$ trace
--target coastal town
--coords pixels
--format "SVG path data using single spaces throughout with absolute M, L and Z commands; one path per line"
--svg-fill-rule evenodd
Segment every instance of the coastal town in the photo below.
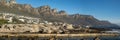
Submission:
M 89 15 L 81 15 L 77 14 L 73 15 L 69 15 L 64 11 L 57 11 L 57 9 L 53 8 L 52 10 L 48 5 L 46 6 L 42 6 L 38 8 L 32 8 L 32 6 L 28 4 L 18 4 L 17 5 L 16 0 L 0 0 L 0 6 L 1 4 L 0 8 L 1 8 L 0 14 L 0 18 L 2 22 L 0 22 L 0 32 L 17 32 L 15 33 L 20 32 L 25 32 L 32 33 L 30 32 L 43 33 L 103 33 L 107 31 L 113 31 L 110 29 L 105 29 L 99 28 L 91 29 L 91 27 L 95 26 L 93 25 L 97 26 L 95 25 L 100 26 L 110 26 L 108 25 L 104 25 L 104 23 L 107 23 L 111 25 L 113 24 L 108 23 L 110 22 L 96 20 L 93 16 Z M 5 9 L 6 11 L 2 10 L 3 7 Z M 6 10 L 4 7 L 9 8 L 7 9 Z M 76 20 L 79 21 L 81 22 L 76 22 Z M 95 22 L 94 24 L 94 21 L 97 21 L 98 23 Z M 34 16 L 38 16 L 39 17 L 34 17 Z M 89 20 L 91 20 L 90 22 L 89 24 Z M 91 23 L 93 20 L 93 24 Z M 11 9 L 12 9 L 14 10 L 11 11 Z M 61 18 L 64 20 L 59 19 Z M 9 11 L 10 9 L 10 12 L 7 12 Z M 29 13 L 26 13 L 27 11 Z M 22 14 L 21 12 L 22 9 Z M 33 13 L 35 14 L 30 14 Z M 24 12 L 25 10 L 26 12 Z M 17 9 L 14 9 L 15 8 Z M 17 10 L 19 11 L 16 11 Z M 71 20 L 68 20 L 69 19 Z M 82 20 L 79 20 L 80 19 Z M 71 23 L 72 22 L 74 23 Z
M 0 13 L 1 17 L 0 15 L 0 19 L 2 19 L 6 20 L 6 23 L 5 24 L 1 24 L 0 27 L 0 32 L 16 33 L 50 33 L 48 34 L 52 33 L 56 33 L 60 34 L 63 33 L 61 34 L 70 33 L 84 33 L 82 32 L 87 33 L 101 33 L 105 31 L 101 31 L 94 29 L 90 29 L 91 25 L 90 25 L 83 27 L 79 25 L 76 29 L 76 26 L 75 25 L 62 22 L 50 22 L 43 20 L 39 18 L 32 17 L 20 15 L 18 15 L 11 13 Z
M 70 37 L 74 38 L 72 37 L 90 37 L 88 36 L 92 37 L 91 36 L 95 39 L 93 40 L 101 40 L 97 37 L 102 36 L 120 36 L 117 34 L 112 33 L 110 34 L 104 33 L 100 34 L 102 33 L 97 30 L 89 29 L 90 26 L 89 25 L 85 27 L 87 28 L 81 28 L 83 27 L 79 28 L 75 28 L 74 25 L 66 23 L 58 22 L 54 22 L 42 21 L 42 23 L 40 18 L 37 18 L 25 16 L 18 15 L 10 13 L 0 13 L 1 17 L 0 15 L 0 19 L 8 20 L 7 21 L 7 23 L 5 24 L 0 25 L 0 33 L 2 37 L 6 37 L 4 38 L 2 39 L 9 40 L 20 40 L 18 39 L 23 40 L 58 40 L 56 39 L 67 40 L 62 38 L 64 37 L 65 38 Z M 17 38 L 11 38 L 12 37 L 19 37 Z M 17 21 L 20 21 L 20 23 L 17 23 Z M 85 39 L 87 38 L 83 38 L 81 39 Z M 4 36 L 5 35 L 6 35 L 8 36 Z M 10 38 L 6 38 L 8 37 Z M 22 38 L 19 38 L 20 37 Z
M 67 40 L 74 38 L 80 38 L 80 40 L 90 40 L 88 39 L 95 40 L 100 40 L 101 37 L 115 37 L 120 36 L 120 32 L 118 31 L 120 28 L 118 25 L 110 23 L 109 21 L 100 20 L 95 17 L 91 15 L 77 14 L 69 14 L 64 10 L 60 10 L 56 8 L 53 8 L 48 5 L 45 5 L 34 8 L 36 7 L 34 7 L 30 4 L 20 4 L 15 1 L 17 0 L 0 0 L 0 40 Z M 69 39 L 66 39 L 67 38 Z
M 54 22 L 43 21 L 41 22 L 40 18 L 36 18 L 23 16 L 17 15 L 10 13 L 0 13 L 0 15 L 3 15 L 1 16 L 0 17 L 2 19 L 7 20 L 8 24 L 5 24 L 1 26 L 0 31 L 1 32 L 40 32 L 41 31 L 50 33 L 54 31 L 59 32 L 63 32 L 63 30 L 66 31 L 68 31 L 63 28 L 69 29 L 73 29 L 73 28 L 72 24 L 69 24 L 60 22 L 56 22 L 52 23 Z M 19 23 L 15 22 L 17 21 L 21 22 Z M 15 19 L 16 19 L 16 20 L 15 21 Z
M 80 24 L 78 27 L 78 28 L 73 27 L 77 25 L 69 24 L 71 23 L 61 22 L 56 22 L 58 21 L 54 22 L 43 20 L 43 19 L 38 17 L 34 17 L 28 16 L 20 15 L 16 13 L 5 12 L 1 12 L 0 14 L 0 16 L 1 14 L 0 19 L 5 20 L 6 20 L 4 24 L 4 22 L 2 23 L 0 24 L 2 24 L 0 30 L 0 32 L 15 32 L 15 33 L 19 32 L 17 33 L 22 32 L 26 32 L 30 33 L 34 32 L 39 33 L 78 33 L 74 31 L 76 31 L 80 32 L 85 31 L 85 32 L 87 31 L 83 29 L 85 28 L 81 28 Z M 46 12 L 48 13 L 46 13 L 43 15 L 47 14 L 46 15 L 50 13 L 51 13 L 51 15 L 57 16 L 61 16 L 68 15 L 64 12 L 66 11 L 62 11 L 58 12 L 60 14 L 57 14 L 57 10 L 58 9 L 53 9 L 51 10 L 49 6 L 41 6 L 40 9 L 40 13 Z M 15 0 L 11 0 L 7 1 L 5 0 L 1 0 L 1 5 L 5 5 L 6 6 L 11 7 L 15 5 L 20 5 L 18 4 L 17 4 Z M 26 4 L 25 7 L 25 9 L 29 9 L 28 10 L 32 7 L 30 5 Z M 81 29 L 83 31 L 78 31 Z M 38 13 L 36 10 L 35 13 Z M 86 27 L 90 27 L 88 26 L 90 25 L 86 26 Z M 48 12 L 49 10 L 51 12 Z

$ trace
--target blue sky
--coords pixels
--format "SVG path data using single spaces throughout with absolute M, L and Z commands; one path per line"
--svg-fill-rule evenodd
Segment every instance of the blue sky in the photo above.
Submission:
M 59 10 L 64 10 L 68 13 L 71 14 L 80 13 L 81 14 L 92 15 L 98 19 L 101 20 L 107 20 L 113 23 L 120 23 L 120 0 L 17 0 L 17 3 L 24 4 L 30 4 L 34 7 L 40 7 L 38 6 L 48 5 L 52 8 L 57 8 Z

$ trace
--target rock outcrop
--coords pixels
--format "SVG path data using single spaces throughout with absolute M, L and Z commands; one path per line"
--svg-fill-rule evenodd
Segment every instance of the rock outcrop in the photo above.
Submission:
M 22 33 L 25 32 L 31 33 L 29 32 L 34 33 L 36 33 L 34 32 L 39 33 L 61 33 L 66 31 L 64 30 L 73 29 L 74 29 L 72 25 L 71 24 L 61 23 L 63 24 L 59 23 L 55 23 L 57 24 L 5 24 L 0 26 L 0 32 L 11 32 L 15 33 L 19 32 L 17 33 L 22 32 Z

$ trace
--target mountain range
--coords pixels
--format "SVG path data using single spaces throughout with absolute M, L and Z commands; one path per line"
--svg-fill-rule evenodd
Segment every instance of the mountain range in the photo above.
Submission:
M 59 11 L 58 12 L 56 8 L 53 8 L 53 9 L 48 5 L 46 5 L 35 8 L 28 4 L 21 4 L 15 3 L 11 3 L 7 4 L 9 3 L 0 2 L 0 12 L 13 13 L 18 15 L 22 15 L 27 16 L 41 18 L 43 20 L 45 20 L 51 22 L 63 22 L 75 25 L 85 26 L 89 25 L 96 28 L 119 28 L 119 26 L 115 24 L 113 24 L 107 21 L 101 20 L 96 19 L 96 18 L 91 15 L 87 15 L 77 14 L 68 15 L 70 14 L 68 13 L 67 12 L 63 10 Z

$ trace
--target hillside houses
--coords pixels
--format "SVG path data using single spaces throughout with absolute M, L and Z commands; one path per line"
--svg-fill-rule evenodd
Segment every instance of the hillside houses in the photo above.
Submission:
M 1 26 L 0 31 L 1 32 L 34 32 L 47 33 L 57 33 L 68 32 L 68 30 L 74 29 L 72 24 L 69 24 L 61 22 L 50 22 L 43 20 L 45 21 L 41 21 L 41 19 L 39 18 L 30 17 L 26 16 L 18 15 L 11 13 L 0 13 L 0 18 L 3 19 L 8 20 L 8 23 L 12 23 L 10 24 L 6 24 L 0 25 Z M 22 23 L 18 23 L 14 22 L 17 20 L 18 21 L 24 22 Z M 24 25 L 24 23 L 25 23 L 25 24 Z
M 41 23 L 40 22 L 40 18 L 36 18 L 25 16 L 17 15 L 10 13 L 0 13 L 1 16 L 0 17 L 2 19 L 9 20 L 7 21 L 11 23 L 15 21 L 15 20 L 20 21 L 24 23 L 35 24 Z
M 49 21 L 42 20 L 39 18 L 32 17 L 26 16 L 18 15 L 11 13 L 0 13 L 0 19 L 3 19 L 8 20 L 8 23 L 18 23 L 14 21 L 18 21 L 23 22 L 21 24 L 25 23 L 26 24 L 54 24 L 51 22 L 47 22 Z

